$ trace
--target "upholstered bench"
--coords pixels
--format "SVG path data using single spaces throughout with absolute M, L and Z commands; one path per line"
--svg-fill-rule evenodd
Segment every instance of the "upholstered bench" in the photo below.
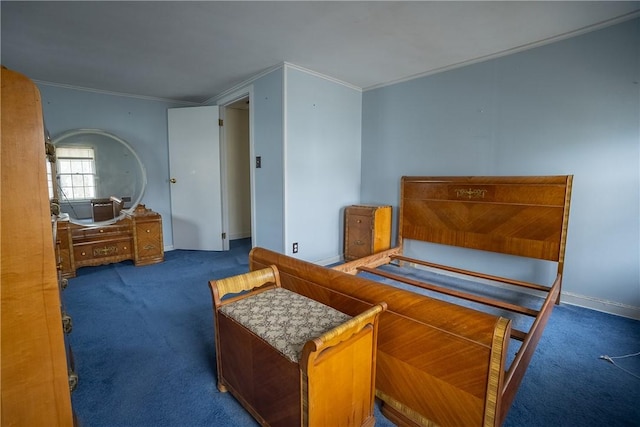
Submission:
M 375 391 L 375 363 L 378 317 L 387 304 L 381 303 L 356 316 L 352 317 L 314 300 L 282 288 L 277 268 L 272 266 L 265 269 L 209 282 L 214 303 L 218 389 L 224 392 L 229 390 L 262 426 L 297 426 L 374 426 L 373 410 Z

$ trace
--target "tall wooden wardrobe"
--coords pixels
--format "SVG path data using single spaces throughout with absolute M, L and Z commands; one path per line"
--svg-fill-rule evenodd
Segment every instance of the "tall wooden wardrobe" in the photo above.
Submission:
M 73 419 L 71 405 L 69 376 L 61 310 L 61 302 L 56 262 L 54 256 L 54 245 L 45 161 L 45 132 L 39 91 L 30 79 L 2 67 L 1 76 L 1 184 L 0 188 L 1 208 L 0 224 L 1 282 L 1 344 L 1 401 L 0 418 L 2 426 L 73 426 Z

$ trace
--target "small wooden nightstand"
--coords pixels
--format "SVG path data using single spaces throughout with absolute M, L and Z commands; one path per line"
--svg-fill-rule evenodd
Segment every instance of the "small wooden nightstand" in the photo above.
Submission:
M 353 205 L 345 209 L 344 253 L 344 258 L 348 261 L 370 255 L 390 248 L 391 236 L 391 230 L 392 210 L 391 206 L 363 205 Z

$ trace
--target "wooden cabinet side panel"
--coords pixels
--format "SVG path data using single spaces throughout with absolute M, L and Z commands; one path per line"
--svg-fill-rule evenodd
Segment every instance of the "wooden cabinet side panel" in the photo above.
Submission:
M 75 269 L 76 271 L 72 248 L 72 242 L 69 225 L 69 221 L 56 221 L 57 233 L 57 259 L 59 263 L 59 269 L 63 278 L 75 277 Z
M 391 206 L 381 206 L 375 210 L 375 222 L 373 234 L 373 253 L 377 253 L 381 251 L 389 249 L 391 246 L 391 236 L 392 214 Z
M 73 426 L 73 421 L 60 307 L 60 302 L 45 164 L 43 117 L 39 92 L 32 81 L 21 75 L 2 68 L 1 200 L 1 273 L 2 283 L 1 306 L 1 342 L 2 425 L 49 426 Z
M 309 426 L 335 426 L 344 425 L 345 420 L 349 420 L 349 425 L 358 426 L 374 425 L 375 366 L 376 356 L 376 332 L 373 326 L 367 326 L 332 348 L 321 350 L 321 354 L 310 363 L 306 364 L 307 368 L 307 379 L 308 401 L 313 403 L 309 408 Z

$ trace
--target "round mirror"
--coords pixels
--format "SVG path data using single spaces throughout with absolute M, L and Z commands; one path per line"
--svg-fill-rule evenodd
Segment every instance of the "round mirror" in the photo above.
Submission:
M 125 212 L 133 210 L 141 200 L 146 186 L 146 173 L 141 160 L 129 144 L 117 136 L 101 130 L 91 129 L 78 129 L 63 133 L 53 140 L 56 154 L 56 180 L 59 197 L 60 210 L 62 214 L 68 214 L 70 221 L 81 224 L 104 223 L 116 222 Z

